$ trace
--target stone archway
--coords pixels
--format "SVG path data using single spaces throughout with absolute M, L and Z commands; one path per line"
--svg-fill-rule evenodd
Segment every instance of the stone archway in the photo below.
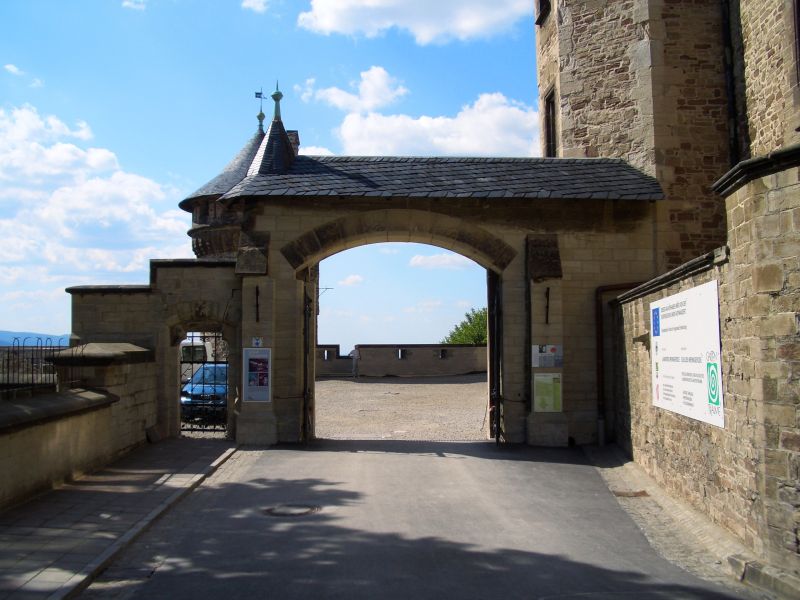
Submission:
M 434 245 L 453 251 L 473 260 L 485 268 L 501 273 L 518 253 L 503 240 L 482 228 L 458 218 L 434 212 L 411 209 L 386 209 L 351 214 L 317 226 L 281 247 L 281 252 L 289 263 L 298 273 L 328 257 L 343 250 L 372 243 L 385 242 L 414 242 Z
M 315 428 L 315 382 L 313 359 L 316 337 L 318 266 L 322 260 L 341 251 L 374 243 L 389 242 L 411 242 L 428 244 L 452 251 L 471 259 L 487 270 L 487 305 L 489 312 L 489 337 L 487 362 L 489 383 L 487 399 L 491 417 L 490 434 L 499 442 L 503 436 L 502 409 L 502 380 L 501 375 L 503 347 L 502 308 L 502 273 L 515 257 L 518 252 L 500 238 L 476 225 L 448 215 L 413 209 L 389 209 L 354 213 L 313 227 L 282 246 L 281 253 L 294 270 L 297 278 L 303 281 L 303 355 L 302 378 L 303 385 L 302 434 L 303 439 L 313 439 Z

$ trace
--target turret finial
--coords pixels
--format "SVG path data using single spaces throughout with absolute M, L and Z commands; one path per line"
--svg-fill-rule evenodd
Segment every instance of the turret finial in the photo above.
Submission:
M 257 117 L 259 124 L 258 128 L 260 132 L 264 132 L 263 126 L 263 122 L 265 118 L 265 114 L 263 112 L 263 87 L 261 90 L 255 93 L 255 97 L 259 99 L 260 101 L 259 113 L 258 113 Z
M 271 96 L 275 102 L 274 119 L 279 121 L 281 120 L 280 105 L 280 101 L 283 96 L 279 89 L 278 83 L 276 80 L 276 90 Z

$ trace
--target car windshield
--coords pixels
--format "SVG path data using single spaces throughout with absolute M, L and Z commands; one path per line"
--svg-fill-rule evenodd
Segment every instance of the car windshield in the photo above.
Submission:
M 206 385 L 225 385 L 227 382 L 227 365 L 213 365 L 205 364 L 200 367 L 191 379 L 191 384 Z

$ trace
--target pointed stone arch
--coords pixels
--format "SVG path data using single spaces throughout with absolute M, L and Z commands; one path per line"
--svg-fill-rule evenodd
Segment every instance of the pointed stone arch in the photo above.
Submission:
M 499 273 L 503 271 L 514 258 L 517 253 L 509 244 L 482 228 L 455 217 L 423 210 L 405 209 L 386 209 L 354 214 L 334 220 L 311 229 L 282 247 L 281 252 L 292 267 L 299 272 L 338 252 L 366 244 L 385 242 L 412 242 L 429 244 L 449 249 L 475 261 L 486 269 Z

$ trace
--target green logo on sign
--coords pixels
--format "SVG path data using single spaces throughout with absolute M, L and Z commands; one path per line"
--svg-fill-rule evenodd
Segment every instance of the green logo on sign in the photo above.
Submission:
M 707 362 L 707 374 L 708 400 L 709 404 L 716 406 L 720 406 L 720 383 L 717 363 L 713 362 Z

